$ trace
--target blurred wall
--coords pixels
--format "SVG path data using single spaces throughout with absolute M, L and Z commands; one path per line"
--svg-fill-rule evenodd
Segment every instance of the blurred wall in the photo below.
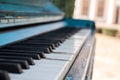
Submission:
M 85 19 L 94 20 L 98 23 L 113 24 L 120 24 L 120 10 L 119 6 L 120 4 L 120 0 L 75 0 L 75 6 L 74 11 L 73 18 L 78 19 Z

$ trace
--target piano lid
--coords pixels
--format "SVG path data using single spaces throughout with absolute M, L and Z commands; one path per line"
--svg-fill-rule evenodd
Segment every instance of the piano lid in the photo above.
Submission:
M 8 11 L 15 12 L 13 11 L 18 12 L 26 12 L 41 13 L 47 12 L 56 13 L 62 13 L 59 9 L 54 6 L 49 0 L 0 0 L 0 6 L 1 4 L 0 8 L 1 12 L 2 10 L 4 11 Z
M 63 19 L 64 15 L 64 13 L 62 12 L 48 0 L 0 0 L 0 28 L 10 27 L 13 26 L 27 24 L 40 23 L 52 21 L 55 21 Z

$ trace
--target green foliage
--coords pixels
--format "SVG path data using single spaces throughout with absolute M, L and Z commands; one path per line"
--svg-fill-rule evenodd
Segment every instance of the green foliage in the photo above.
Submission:
M 96 28 L 96 32 L 98 33 L 102 33 L 102 29 L 100 28 Z
M 65 16 L 69 18 L 71 18 L 73 14 L 74 6 L 74 4 L 75 0 L 53 0 L 53 3 L 58 7 L 64 12 L 65 12 Z
M 115 29 L 111 29 L 103 28 L 102 31 L 102 33 L 110 36 L 116 36 L 116 35 L 118 31 Z
M 117 38 L 120 38 L 120 31 L 118 31 L 116 35 Z
M 111 36 L 115 37 L 119 37 L 120 39 L 120 31 L 116 29 L 104 28 L 96 28 L 96 32 L 99 33 L 100 33 Z

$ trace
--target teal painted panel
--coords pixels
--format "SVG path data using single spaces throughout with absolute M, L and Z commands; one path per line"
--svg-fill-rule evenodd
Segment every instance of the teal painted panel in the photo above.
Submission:
M 0 2 L 5 3 L 11 4 L 24 5 L 37 6 L 41 6 L 47 3 L 49 0 L 0 0 Z
M 65 21 L 67 23 L 68 27 L 72 27 L 85 28 L 92 28 L 90 29 L 95 30 L 95 22 L 90 20 L 86 20 L 78 19 L 74 19 L 66 18 Z
M 26 38 L 40 34 L 51 31 L 57 29 L 64 27 L 66 24 L 65 22 L 58 22 L 56 23 L 47 24 L 43 25 L 39 25 L 28 28 L 19 29 L 19 30 L 12 31 L 1 33 L 0 34 L 0 46 L 1 46 L 17 41 L 22 40 Z

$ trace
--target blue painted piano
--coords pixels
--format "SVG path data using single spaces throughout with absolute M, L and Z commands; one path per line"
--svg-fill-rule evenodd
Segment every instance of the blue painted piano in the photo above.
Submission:
M 95 31 L 95 25 L 94 21 L 86 20 L 78 20 L 69 18 L 65 18 L 64 13 L 59 10 L 50 0 L 0 0 L 0 80 L 92 80 L 93 64 L 95 51 L 94 53 L 95 37 L 94 35 Z

